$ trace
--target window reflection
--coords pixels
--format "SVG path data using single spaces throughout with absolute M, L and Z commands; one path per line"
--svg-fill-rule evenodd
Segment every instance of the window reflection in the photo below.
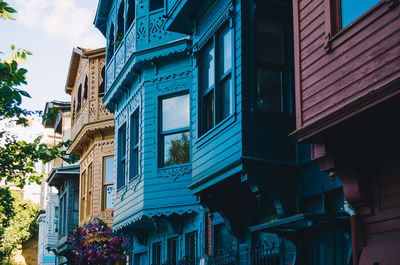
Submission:
M 173 130 L 189 126 L 189 119 L 190 121 L 189 114 L 190 116 L 189 107 L 189 94 L 170 98 L 162 100 L 162 129 L 165 133 L 165 131 Z
M 190 149 L 189 128 L 190 124 L 189 95 L 185 94 L 186 95 L 181 95 L 164 99 L 161 102 L 161 118 L 162 122 L 160 131 L 162 151 L 160 155 L 160 162 L 162 166 L 167 166 L 188 163 L 190 159 Z
M 172 134 L 165 136 L 164 141 L 164 151 L 165 149 L 164 158 L 164 163 L 166 166 L 173 165 L 188 163 L 190 155 L 190 145 L 189 136 L 187 132 L 183 133 Z

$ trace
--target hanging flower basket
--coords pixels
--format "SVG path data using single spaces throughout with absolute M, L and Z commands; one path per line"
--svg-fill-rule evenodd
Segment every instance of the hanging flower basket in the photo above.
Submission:
M 118 235 L 111 230 L 104 222 L 97 218 L 94 219 L 83 227 L 79 227 L 73 231 L 73 237 L 67 239 L 70 243 L 70 248 L 71 258 L 74 263 L 78 265 L 105 264 L 109 265 L 118 263 L 118 261 L 125 262 L 126 254 L 131 250 L 131 246 L 129 242 L 125 237 Z

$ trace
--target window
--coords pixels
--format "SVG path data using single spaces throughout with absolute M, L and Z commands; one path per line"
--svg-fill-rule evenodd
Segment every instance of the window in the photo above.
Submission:
M 108 41 L 107 58 L 107 62 L 109 62 L 113 56 L 114 54 L 114 24 L 111 24 L 110 29 L 108 36 Z
M 176 237 L 168 240 L 167 245 L 167 254 L 168 264 L 171 265 L 177 265 L 178 253 L 178 238 Z
M 136 110 L 131 116 L 131 125 L 130 130 L 131 128 L 130 143 L 131 147 L 130 170 L 129 180 L 131 180 L 138 176 L 139 170 L 139 110 Z
M 104 83 L 105 85 L 105 67 L 103 66 L 101 70 L 101 81 L 102 79 L 100 86 L 99 84 L 99 89 L 98 93 L 99 97 L 105 96 L 104 95 L 105 90 L 104 87 L 105 89 Z
M 127 20 L 126 24 L 129 30 L 132 24 L 135 19 L 135 1 L 137 0 L 129 0 L 128 3 L 128 5 Z
M 287 78 L 289 77 L 288 68 L 285 50 L 285 25 L 277 19 L 268 18 L 262 14 L 257 16 L 256 25 L 256 62 L 257 66 L 256 77 L 256 108 L 263 111 L 279 113 L 285 113 L 289 112 L 287 85 Z
M 88 77 L 86 74 L 84 85 L 84 94 L 83 99 L 84 97 L 84 103 L 86 103 L 88 98 Z
M 150 11 L 162 8 L 164 7 L 164 0 L 150 0 L 149 7 L 149 9 Z
M 126 167 L 126 124 L 124 124 L 119 128 L 118 133 L 118 157 L 117 178 L 117 190 L 118 190 L 125 185 Z
M 216 34 L 207 46 L 202 50 L 200 60 L 200 98 L 201 128 L 200 133 L 202 134 L 208 131 L 220 122 L 232 114 L 233 114 L 233 101 L 232 68 L 232 32 L 230 28 L 226 26 Z
M 115 40 L 117 47 L 118 47 L 122 41 L 124 37 L 125 28 L 124 27 L 124 1 L 121 1 L 121 3 L 118 12 L 118 26 L 116 36 L 116 42 Z
M 189 131 L 190 121 L 189 98 L 189 94 L 181 95 L 162 99 L 160 108 L 161 112 L 160 126 L 161 128 L 160 132 L 161 166 L 167 166 L 188 163 L 190 159 L 190 146 Z
M 86 172 L 83 172 L 81 178 L 81 203 L 80 207 L 81 219 L 82 221 L 85 217 L 85 213 L 86 195 Z
M 81 103 L 82 97 L 81 92 L 82 94 L 82 86 L 80 83 L 78 90 L 77 99 L 78 97 L 77 108 L 77 112 L 79 112 L 81 108 Z
M 147 255 L 147 253 L 145 252 L 141 253 L 134 254 L 133 260 L 133 264 L 136 265 L 146 265 Z
M 54 210 L 55 214 L 54 223 L 54 232 L 57 233 L 58 233 L 58 229 L 59 213 L 59 207 L 56 206 Z
M 355 20 L 379 2 L 381 1 L 379 0 L 365 0 L 361 1 L 347 0 L 338 0 L 336 1 L 340 1 L 341 13 L 341 27 L 339 28 L 344 28 Z
M 114 181 L 114 174 L 113 170 L 114 158 L 112 157 L 106 157 L 103 162 L 103 175 L 104 173 L 103 182 L 103 209 L 108 209 L 113 208 L 114 185 L 113 183 Z
M 190 265 L 192 265 L 196 264 L 197 250 L 197 232 L 192 232 L 185 235 L 185 255 L 188 259 Z
M 159 242 L 152 245 L 152 265 L 161 265 L 161 242 Z
M 91 215 L 92 191 L 92 164 L 90 164 L 88 168 L 87 175 L 88 179 L 87 180 L 87 192 L 86 197 L 86 216 L 90 216 Z

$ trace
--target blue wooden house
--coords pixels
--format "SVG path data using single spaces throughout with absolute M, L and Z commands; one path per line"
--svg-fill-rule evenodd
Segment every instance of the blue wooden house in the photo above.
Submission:
M 193 264 L 202 256 L 201 250 L 204 242 L 203 211 L 197 199 L 188 188 L 192 181 L 192 162 L 191 149 L 192 129 L 191 106 L 192 72 L 194 67 L 190 56 L 191 48 L 191 38 L 184 34 L 170 32 L 165 29 L 165 17 L 164 0 L 100 0 L 94 24 L 107 39 L 105 76 L 106 82 L 104 100 L 105 106 L 115 115 L 115 156 L 114 163 L 116 190 L 114 198 L 114 220 L 113 229 L 124 233 L 132 238 L 134 247 L 129 259 L 130 264 L 169 264 L 174 265 L 183 262 Z
M 191 94 L 191 136 L 192 182 L 189 187 L 208 210 L 206 232 L 212 239 L 206 239 L 205 251 L 208 255 L 210 264 L 349 264 L 351 254 L 348 216 L 345 212 L 341 183 L 333 173 L 331 177 L 320 171 L 318 166 L 310 160 L 310 149 L 308 145 L 299 143 L 288 135 L 295 130 L 294 83 L 294 42 L 293 35 L 292 0 L 265 1 L 257 0 L 203 0 L 165 0 L 166 27 L 169 31 L 190 35 L 192 39 L 192 58 L 193 70 Z M 219 212 L 223 218 L 225 225 L 220 225 L 217 217 L 211 218 L 214 212 Z

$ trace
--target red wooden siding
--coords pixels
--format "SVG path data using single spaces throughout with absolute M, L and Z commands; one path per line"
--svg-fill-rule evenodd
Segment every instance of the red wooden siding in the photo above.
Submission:
M 294 0 L 294 17 L 296 88 L 297 129 L 303 129 L 320 121 L 329 116 L 334 117 L 335 113 L 366 95 L 371 96 L 376 91 L 395 80 L 400 80 L 400 6 L 391 7 L 383 0 L 373 8 L 347 27 L 340 31 L 329 40 L 329 47 L 327 50 L 327 32 L 329 16 L 328 0 Z M 305 135 L 314 133 L 310 129 L 306 129 Z M 356 108 L 366 108 L 362 104 L 358 104 Z M 395 89 L 397 94 L 400 89 Z M 352 108 L 353 112 L 358 110 Z M 330 125 L 335 122 L 331 120 Z

